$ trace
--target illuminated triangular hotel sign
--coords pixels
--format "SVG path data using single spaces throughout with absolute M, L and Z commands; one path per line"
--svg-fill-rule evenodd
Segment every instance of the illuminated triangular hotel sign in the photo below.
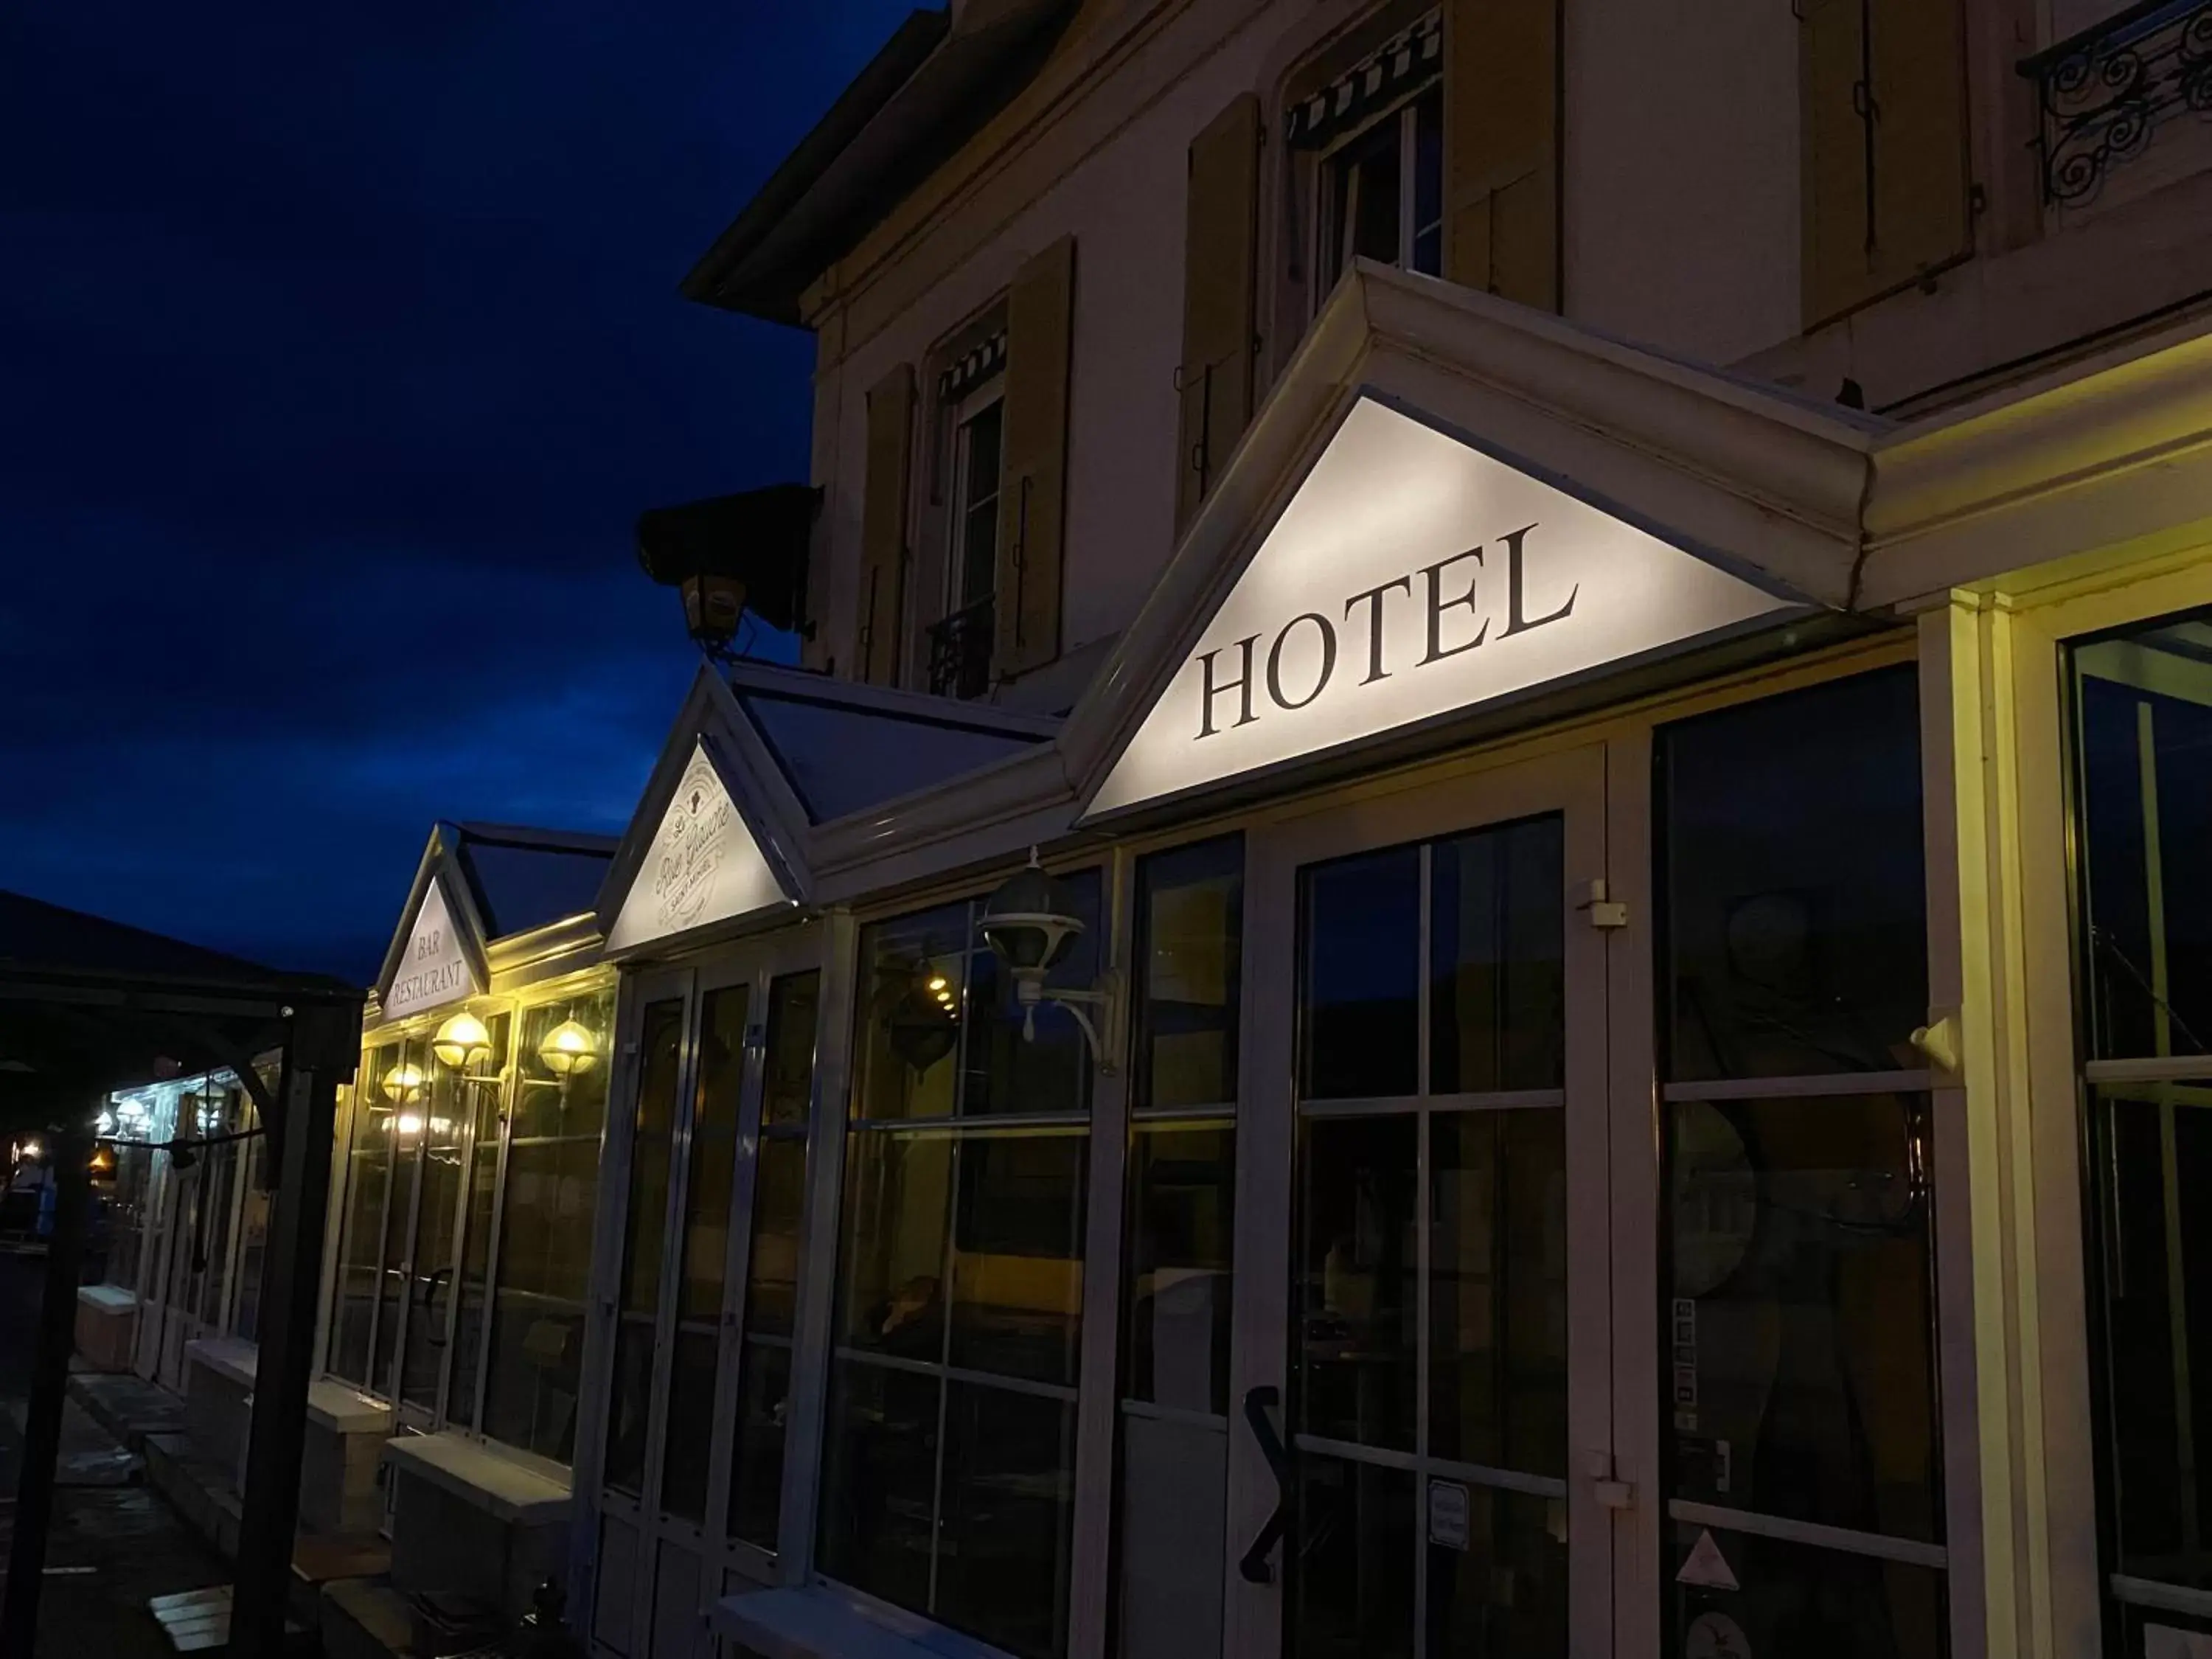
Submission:
M 1356 403 L 1109 771 L 1085 815 L 1092 818 L 1199 791 L 1480 706 L 1686 647 L 1805 609 L 1802 603 L 1745 580 L 1369 397 Z
M 607 936 L 609 951 L 617 951 L 726 921 L 789 901 L 702 743 L 695 745 Z

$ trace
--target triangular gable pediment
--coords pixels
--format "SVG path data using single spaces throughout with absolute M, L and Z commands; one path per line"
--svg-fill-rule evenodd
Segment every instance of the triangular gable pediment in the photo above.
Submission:
M 1097 817 L 1182 795 L 1802 611 L 1802 603 L 1747 580 L 1374 398 L 1356 402 L 1093 796 L 1088 813 Z
M 1869 447 L 1881 423 L 1644 351 L 1523 307 L 1357 261 L 1266 398 L 1125 641 L 1070 719 L 1063 745 L 1091 822 L 1235 786 L 1249 793 L 1329 757 L 1339 770 L 1354 753 L 1402 754 L 1590 701 L 1616 675 L 1648 686 L 1706 659 L 1701 647 L 1771 631 L 1790 617 L 1849 609 Z
M 446 830 L 434 830 L 419 866 L 400 925 L 387 953 L 376 985 L 380 1018 L 397 1021 L 464 1001 L 489 988 L 485 947 L 475 904 L 454 862 Z
M 712 669 L 702 669 L 615 859 L 599 908 L 610 954 L 626 953 L 730 927 L 787 909 L 806 898 L 805 873 L 797 854 L 804 815 L 745 723 L 727 688 Z

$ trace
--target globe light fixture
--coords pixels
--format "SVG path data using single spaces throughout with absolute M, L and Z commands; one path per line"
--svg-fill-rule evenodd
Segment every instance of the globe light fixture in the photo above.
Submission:
M 467 1073 L 479 1067 L 491 1058 L 490 1035 L 482 1020 L 465 1009 L 448 1018 L 440 1026 L 431 1042 L 432 1054 L 439 1063 L 449 1070 Z
M 550 1073 L 566 1079 L 586 1075 L 597 1065 L 599 1058 L 599 1040 L 595 1032 L 572 1018 L 559 1024 L 545 1034 L 538 1049 L 538 1057 Z
M 1113 1054 L 1120 1008 L 1118 974 L 1109 969 L 1089 988 L 1046 988 L 1046 977 L 1066 956 L 1086 927 L 1051 875 L 1042 869 L 1033 846 L 1029 864 L 996 890 L 984 905 L 980 930 L 994 956 L 1006 966 L 1014 981 L 1018 1005 L 1023 1010 L 1024 1041 L 1034 1041 L 1036 1007 L 1046 1000 L 1064 1006 L 1079 1026 L 1099 1070 L 1110 1075 L 1115 1070 Z M 1086 1010 L 1096 1006 L 1108 1028 L 1104 1042 Z
M 422 1097 L 426 1079 L 422 1068 L 411 1063 L 402 1063 L 391 1067 L 380 1079 L 380 1087 L 386 1100 L 394 1106 L 418 1103 Z

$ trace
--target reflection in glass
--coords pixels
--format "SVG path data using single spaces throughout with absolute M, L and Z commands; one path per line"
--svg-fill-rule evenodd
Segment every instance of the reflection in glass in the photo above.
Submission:
M 859 951 L 862 1026 L 854 1115 L 875 1121 L 951 1115 L 956 1109 L 963 1028 L 966 1018 L 969 906 L 963 902 L 863 929 Z
M 1243 842 L 1234 836 L 1153 854 L 1136 865 L 1137 935 L 1133 955 L 1140 975 L 1134 1004 L 1135 1055 L 1133 1106 L 1140 1109 L 1228 1104 L 1237 1098 L 1237 1030 L 1242 933 Z
M 1014 981 L 979 935 L 970 956 L 968 1006 L 972 1023 L 963 1051 L 960 1112 L 964 1117 L 999 1113 L 1080 1113 L 1089 1108 L 1092 1058 L 1074 1018 L 1046 1003 L 1036 1011 L 1033 1038 L 1024 1036 L 1024 1018 Z M 1101 879 L 1097 870 L 1056 877 L 1058 893 L 1085 926 L 1044 981 L 1048 988 L 1088 988 L 1098 979 L 1102 945 Z
M 1407 847 L 1311 866 L 1302 873 L 1301 1094 L 1307 1100 L 1407 1096 L 1417 1091 L 1420 959 L 1420 879 L 1419 848 Z
M 370 1335 L 382 1254 L 382 1234 L 392 1161 L 389 1106 L 380 1101 L 372 1082 L 356 1088 L 352 1149 L 346 1164 L 348 1186 L 343 1238 L 338 1266 L 329 1368 L 337 1376 L 366 1389 L 369 1384 Z M 397 1045 L 386 1045 L 364 1054 L 360 1077 L 365 1080 L 377 1079 L 397 1062 Z
M 1133 1139 L 1128 1172 L 1129 1217 L 1125 1397 L 1183 1410 L 1227 1413 L 1236 1132 L 1228 1122 L 1190 1125 L 1140 1124 Z M 1204 1500 L 1218 1505 L 1218 1491 Z
M 945 1323 L 943 1289 L 954 1145 L 950 1136 L 895 1134 L 878 1132 L 853 1136 L 848 1149 L 844 1214 L 847 1231 L 840 1267 L 837 1340 L 841 1346 L 930 1362 L 941 1361 Z
M 1434 843 L 1431 857 L 1431 1093 L 1556 1089 L 1564 1084 L 1565 994 L 1563 821 L 1554 814 Z
M 953 1241 L 951 1321 L 948 1359 L 954 1367 L 1073 1386 L 1076 1379 L 1080 1324 L 1087 1135 L 1025 1133 L 1016 1135 L 969 1135 L 957 1143 L 957 1194 Z
M 447 1413 L 453 1423 L 473 1427 L 477 1421 L 483 1340 L 493 1289 L 489 1276 L 501 1148 L 501 1111 L 511 1016 L 502 1012 L 484 1022 L 488 1051 L 470 1070 L 460 1088 L 465 1113 L 472 1118 L 462 1258 L 455 1292 L 459 1300 Z
M 1427 1653 L 1440 1659 L 1448 1655 L 1512 1656 L 1512 1659 L 1543 1659 L 1567 1652 L 1569 1580 L 1567 1569 L 1565 1499 L 1488 1488 L 1438 1478 L 1428 1483 Z
M 805 1125 L 811 1099 L 820 981 L 819 971 L 812 970 L 776 977 L 770 985 L 767 1025 L 762 1118 L 767 1125 Z
M 392 1145 L 393 1190 L 380 1272 L 377 1321 L 369 1386 L 372 1392 L 389 1399 L 399 1381 L 395 1374 L 402 1328 L 413 1288 L 408 1272 L 414 1219 L 413 1196 L 421 1150 L 425 1137 L 426 1075 L 430 1064 L 425 1039 L 404 1040 L 395 1050 L 399 1060 L 396 1070 L 386 1073 L 384 1097 L 392 1111 L 385 1120 Z M 204 1203 L 206 1168 L 199 1177 L 199 1192 Z
M 660 1506 L 665 1514 L 696 1523 L 703 1521 L 711 1461 L 708 1454 L 712 1438 L 719 1332 L 710 1324 L 705 1329 L 678 1327 L 669 1372 Z
M 1701 1528 L 1677 1522 L 1670 1526 L 1664 1580 L 1669 1589 L 1678 1652 L 1736 1653 L 1785 1655 L 1802 1659 L 1938 1659 L 1947 1650 L 1947 1575 L 1939 1569 L 1826 1549 L 1773 1538 L 1715 1530 L 1711 1534 L 1741 1588 L 1733 1591 L 1680 1584 L 1675 1577 L 1701 1534 Z
M 2100 1360 L 2119 1573 L 2212 1589 L 2212 1469 L 2195 1450 L 2212 1418 L 2212 1273 L 2196 1270 L 2212 1260 L 2212 1209 L 2200 1196 L 2212 1188 L 2212 1083 L 2097 1085 L 2092 1089 L 2091 1134 L 2098 1183 L 2100 1278 L 2105 1316 Z
M 1942 1538 L 1933 1324 L 1928 1109 L 1925 1096 L 1865 1095 L 1676 1104 L 1668 1107 L 1674 1285 L 1669 1310 L 1675 1492 L 1686 1498 L 1849 1529 L 1932 1542 Z
M 802 1138 L 781 1136 L 763 1139 L 758 1148 L 744 1319 L 748 1332 L 789 1337 L 794 1331 L 805 1176 L 805 1144 Z
M 744 1348 L 727 1528 L 730 1535 L 766 1551 L 777 1548 L 779 1512 L 792 1355 L 788 1346 L 762 1340 L 748 1340 Z
M 1417 1119 L 1409 1115 L 1310 1120 L 1300 1127 L 1306 1142 L 1300 1158 L 1296 1270 L 1292 1291 L 1296 1347 L 1292 1419 L 1298 1432 L 1376 1447 L 1414 1450 L 1418 1358 L 1414 1322 L 1417 1305 Z
M 1302 1453 L 1297 1459 L 1298 1474 L 1285 1614 L 1285 1652 L 1291 1659 L 1411 1659 L 1413 1651 L 1416 1478 L 1411 1472 Z
M 2212 891 L 2189 876 L 2199 850 L 2212 841 L 2212 665 L 2204 654 L 2212 629 L 2200 618 L 2180 618 L 2074 649 L 2079 809 L 2083 827 L 2082 893 L 2090 1034 L 2094 1058 L 2203 1054 L 2212 1041 Z
M 947 1382 L 937 1596 L 933 1617 L 1012 1654 L 1039 1659 L 1064 1650 L 1068 1603 L 1076 1413 L 1073 1402 L 960 1382 Z
M 737 1437 L 733 1446 L 728 1523 L 731 1534 L 764 1549 L 775 1549 L 805 1200 L 805 1148 L 803 1131 L 767 1130 L 757 1151 L 744 1307 Z
M 1431 1120 L 1431 1352 L 1428 1452 L 1439 1458 L 1555 1476 L 1566 1474 L 1567 1287 L 1565 1117 L 1557 1109 L 1437 1113 Z
M 427 1061 L 428 1074 L 417 1154 L 420 1171 L 411 1275 L 406 1286 L 406 1336 L 399 1391 L 404 1402 L 434 1412 L 447 1348 L 451 1287 L 457 1267 L 454 1249 L 467 1130 L 465 1087 L 453 1073 Z
M 926 1611 L 930 1588 L 935 1509 L 940 1381 L 935 1376 L 878 1366 L 848 1364 L 832 1368 L 821 1494 L 820 1559 L 822 1571 L 897 1606 Z
M 608 1065 L 559 1076 L 546 1069 L 537 1053 L 546 1032 L 570 1020 L 605 1038 L 613 1010 L 611 989 L 529 1007 L 520 1015 L 516 1082 L 496 1267 L 483 1432 L 504 1443 L 566 1464 L 573 1453 L 594 1212 L 607 1106 Z
M 1730 708 L 1663 729 L 1660 736 L 1669 1018 L 1668 1077 L 1682 1079 L 1768 1077 L 1918 1068 L 1924 1063 L 1908 1039 L 1927 1016 L 1927 958 L 1921 779 L 1915 669 L 1908 665 Z

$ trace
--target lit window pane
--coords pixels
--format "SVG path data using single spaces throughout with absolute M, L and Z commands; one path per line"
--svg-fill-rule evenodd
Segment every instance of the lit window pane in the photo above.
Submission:
M 950 1364 L 963 1369 L 1071 1385 L 1076 1381 L 1081 1317 L 1087 1134 L 966 1135 L 958 1145 Z
M 950 1136 L 867 1132 L 848 1137 L 845 1200 L 846 1234 L 840 1272 L 838 1319 L 840 1345 L 929 1362 L 942 1361 L 946 1231 L 949 1224 L 953 1146 Z
M 1242 923 L 1243 848 L 1241 838 L 1231 837 L 1152 855 L 1137 865 L 1137 959 L 1142 974 L 1135 1006 L 1136 1086 L 1133 1104 L 1141 1109 L 1227 1104 L 1236 1101 Z
M 876 1121 L 951 1116 L 956 1109 L 963 1024 L 966 1015 L 969 906 L 963 902 L 872 926 L 863 932 L 860 950 L 860 1054 L 854 1115 Z

